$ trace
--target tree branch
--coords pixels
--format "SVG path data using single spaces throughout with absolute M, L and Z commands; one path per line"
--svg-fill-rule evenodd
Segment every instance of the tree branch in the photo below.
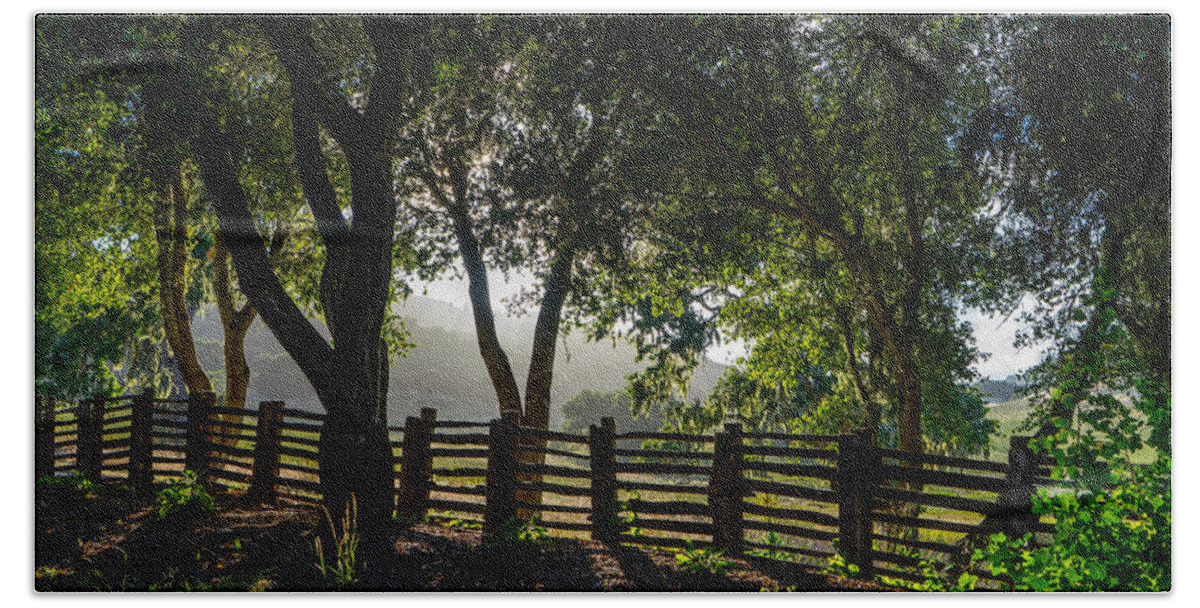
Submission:
M 327 362 L 333 355 L 333 349 L 308 321 L 281 284 L 271 269 L 263 239 L 250 212 L 244 191 L 237 179 L 231 152 L 215 120 L 201 104 L 195 104 L 200 125 L 199 150 L 198 158 L 204 183 L 216 209 L 221 233 L 231 254 L 241 289 L 257 307 L 267 326 L 319 391 L 327 372 Z
M 420 16 L 367 16 L 361 19 L 376 55 L 376 72 L 370 87 L 369 100 L 365 114 L 366 128 L 368 132 L 382 135 L 381 148 L 385 150 L 391 147 L 399 133 L 398 122 L 407 96 L 404 91 L 406 82 L 412 78 L 415 61 L 414 47 L 419 48 L 416 32 L 423 27 L 428 28 L 427 18 Z
M 303 95 L 313 97 L 314 114 L 319 112 L 318 119 L 342 142 L 363 140 L 365 118 L 344 97 L 324 80 L 324 64 L 318 57 L 312 42 L 310 21 L 307 17 L 295 16 L 274 16 L 261 19 L 260 26 L 268 37 L 286 71 L 291 82 L 293 98 L 298 99 Z

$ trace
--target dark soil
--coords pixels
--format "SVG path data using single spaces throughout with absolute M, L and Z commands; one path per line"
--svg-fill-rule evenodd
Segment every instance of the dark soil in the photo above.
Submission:
M 315 566 L 314 529 L 320 521 L 316 509 L 307 506 L 248 504 L 236 497 L 218 497 L 218 513 L 181 522 L 158 521 L 150 506 L 140 505 L 130 494 L 110 489 L 72 505 L 54 504 L 40 497 L 36 537 L 37 591 L 149 591 L 162 590 L 238 591 L 255 590 L 325 591 L 338 589 L 334 583 L 323 578 Z M 877 584 L 831 578 L 802 565 L 750 557 L 734 561 L 723 575 L 680 572 L 673 551 L 604 544 L 596 541 L 552 538 L 539 542 L 484 543 L 480 530 L 424 523 L 397 524 L 393 558 L 361 574 L 348 590 L 401 591 L 728 591 L 793 590 L 797 591 L 886 590 Z

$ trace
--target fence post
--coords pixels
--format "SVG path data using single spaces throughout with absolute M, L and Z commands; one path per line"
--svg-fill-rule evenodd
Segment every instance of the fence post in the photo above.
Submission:
M 430 445 L 437 411 L 430 408 L 423 408 L 420 417 L 406 417 L 402 445 L 400 483 L 397 500 L 397 510 L 400 517 L 420 518 L 424 516 L 428 504 L 430 475 L 432 460 Z
M 202 478 L 206 477 L 209 466 L 209 455 L 211 448 L 208 435 L 209 418 L 215 405 L 215 393 L 208 391 L 188 395 L 187 423 L 185 453 L 185 468 L 194 472 Z
M 255 443 L 249 493 L 249 499 L 259 503 L 273 503 L 278 498 L 277 487 L 279 482 L 280 454 L 284 401 L 261 401 L 256 426 Z
M 1001 500 L 1001 505 L 1005 514 L 1002 524 L 1004 532 L 1011 538 L 1017 539 L 1033 531 L 1037 517 L 1032 511 L 1033 479 L 1035 472 L 1034 454 L 1028 445 L 1030 437 L 1012 436 L 1010 440 L 1010 446 L 1008 455 L 1009 467 L 1007 478 L 1007 490 Z
M 710 492 L 709 499 L 711 514 L 713 521 L 713 540 L 715 545 L 732 557 L 740 557 L 744 546 L 743 515 L 742 500 L 744 495 L 743 472 L 744 468 L 742 446 L 743 440 L 741 423 L 725 423 L 723 432 L 718 432 L 714 439 L 713 465 L 710 480 Z
M 489 432 L 489 448 L 485 491 L 486 501 L 484 520 L 484 535 L 491 535 L 501 530 L 505 523 L 517 517 L 516 492 L 517 463 L 516 454 L 519 435 L 519 412 L 503 412 L 501 419 L 491 421 Z
M 432 481 L 433 457 L 431 446 L 436 428 L 437 410 L 433 408 L 421 408 L 420 415 L 421 429 L 424 436 L 421 457 L 420 470 L 422 474 L 418 488 L 421 507 L 423 514 L 430 496 Z
M 55 463 L 55 401 L 53 397 L 35 397 L 36 414 L 35 447 L 35 479 L 54 475 Z
M 148 497 L 152 492 L 153 477 L 152 470 L 152 441 L 151 436 L 154 389 L 147 388 L 132 399 L 132 418 L 130 432 L 129 482 L 139 497 Z
M 878 459 L 867 436 L 859 430 L 838 438 L 837 483 L 839 531 L 839 551 L 848 563 L 859 566 L 861 575 L 869 577 L 871 568 L 872 531 L 871 511 L 873 470 L 878 471 L 878 462 L 873 466 L 870 461 Z
M 874 431 L 860 428 L 853 431 L 858 443 L 858 469 L 859 473 L 855 487 L 857 509 L 857 539 L 860 573 L 865 577 L 870 578 L 874 576 L 873 544 L 874 526 L 872 515 L 875 509 L 876 496 L 875 487 L 879 478 L 882 465 L 881 456 L 874 441 Z
M 599 426 L 591 425 L 589 429 L 589 460 L 591 471 L 592 538 L 607 543 L 612 543 L 618 541 L 619 531 L 617 525 L 617 489 L 615 475 L 615 426 L 614 419 L 610 417 L 603 417 Z
M 90 480 L 99 482 L 101 474 L 102 446 L 102 430 L 103 401 L 98 398 L 79 401 L 77 409 L 77 436 L 76 469 Z

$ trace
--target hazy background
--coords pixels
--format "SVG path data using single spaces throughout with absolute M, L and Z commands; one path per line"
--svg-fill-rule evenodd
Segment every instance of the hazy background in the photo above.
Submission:
M 401 425 L 405 416 L 416 415 L 422 407 L 437 407 L 441 419 L 488 420 L 498 415 L 495 394 L 479 354 L 465 281 L 447 279 L 416 286 L 414 295 L 397 307 L 407 323 L 412 341 L 419 345 L 404 357 L 394 358 L 389 381 L 389 422 Z M 562 421 L 562 404 L 584 390 L 608 392 L 624 390 L 627 375 L 646 367 L 635 361 L 635 348 L 621 341 L 589 343 L 579 333 L 560 338 L 556 355 L 551 410 L 551 428 L 558 428 Z M 251 373 L 247 402 L 251 407 L 263 400 L 283 399 L 289 406 L 314 411 L 323 411 L 306 378 L 259 319 L 255 321 L 246 339 L 246 351 Z M 993 355 L 975 366 L 979 373 L 999 382 L 983 382 L 980 387 L 991 394 L 989 401 L 1007 401 L 1013 388 L 1007 377 L 1037 362 L 1040 353 L 1032 349 L 1018 351 L 1011 346 L 1019 322 L 969 313 L 962 317 L 973 324 L 979 349 Z M 498 334 L 521 387 L 526 377 L 536 311 L 520 317 L 509 316 L 506 301 L 531 281 L 526 277 L 514 276 L 506 280 L 502 273 L 492 272 L 490 282 Z M 198 351 L 203 365 L 220 385 L 223 367 L 220 324 L 215 309 L 203 310 L 194 323 Z M 727 366 L 744 353 L 744 345 L 732 344 L 712 349 L 697 370 L 689 398 L 706 397 Z

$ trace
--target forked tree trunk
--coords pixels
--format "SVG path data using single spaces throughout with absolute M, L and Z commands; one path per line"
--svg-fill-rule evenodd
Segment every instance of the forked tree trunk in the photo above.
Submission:
M 548 431 L 554 364 L 562 310 L 569 291 L 575 252 L 569 247 L 560 252 L 552 267 L 545 288 L 545 292 L 536 323 L 527 379 L 522 426 Z M 519 453 L 521 462 L 538 465 L 545 464 L 546 458 L 545 453 L 540 451 L 546 447 L 547 442 L 543 439 L 533 439 L 524 443 L 537 451 Z M 518 499 L 529 504 L 541 504 L 543 494 L 538 491 L 523 491 L 518 494 Z M 543 479 L 540 474 L 525 475 L 523 481 L 538 483 Z M 531 514 L 519 511 L 520 518 L 529 519 Z
M 201 366 L 196 351 L 192 333 L 190 313 L 186 303 L 188 245 L 187 220 L 187 202 L 183 187 L 180 168 L 175 166 L 169 183 L 165 184 L 156 205 L 154 216 L 158 253 L 158 270 L 160 286 L 160 304 L 162 309 L 164 332 L 188 392 L 194 394 L 213 391 L 211 382 Z
M 389 555 L 394 537 L 389 533 L 392 509 L 392 454 L 387 432 L 387 350 L 381 336 L 391 290 L 397 205 L 392 163 L 403 114 L 408 110 L 408 84 L 431 66 L 413 48 L 423 48 L 429 22 L 420 17 L 363 17 L 363 25 L 376 59 L 365 110 L 353 107 L 322 77 L 330 72 L 315 50 L 309 18 L 288 16 L 264 18 L 261 24 L 286 72 L 292 104 L 292 144 L 308 207 L 312 212 L 326 255 L 319 293 L 332 343 L 318 332 L 276 277 L 233 159 L 242 156 L 205 103 L 195 103 L 195 91 L 207 90 L 200 70 L 190 70 L 191 84 L 178 89 L 177 101 L 189 108 L 200 127 L 198 141 L 204 180 L 217 212 L 221 233 L 231 254 L 241 288 L 280 343 L 304 373 L 328 414 L 321 431 L 319 461 L 323 499 L 333 521 L 334 533 L 326 536 L 325 549 L 336 550 L 334 538 L 344 531 L 341 521 L 351 496 L 357 504 L 357 527 L 361 540 L 356 562 L 369 564 Z M 329 179 L 318 124 L 326 128 L 344 152 L 349 171 L 352 222 L 345 216 Z M 190 49 L 204 58 L 220 33 L 200 22 L 191 29 Z
M 245 355 L 245 338 L 257 312 L 248 301 L 241 309 L 236 307 L 232 290 L 232 281 L 229 271 L 229 253 L 222 236 L 218 230 L 212 260 L 214 267 L 213 284 L 219 316 L 223 327 L 223 349 L 225 373 L 225 387 L 224 412 L 218 412 L 218 418 L 223 423 L 239 423 L 243 420 L 240 412 L 244 409 L 250 375 L 250 371 Z M 241 432 L 233 425 L 223 427 L 224 434 L 237 435 Z M 220 438 L 217 443 L 236 445 L 236 440 Z

